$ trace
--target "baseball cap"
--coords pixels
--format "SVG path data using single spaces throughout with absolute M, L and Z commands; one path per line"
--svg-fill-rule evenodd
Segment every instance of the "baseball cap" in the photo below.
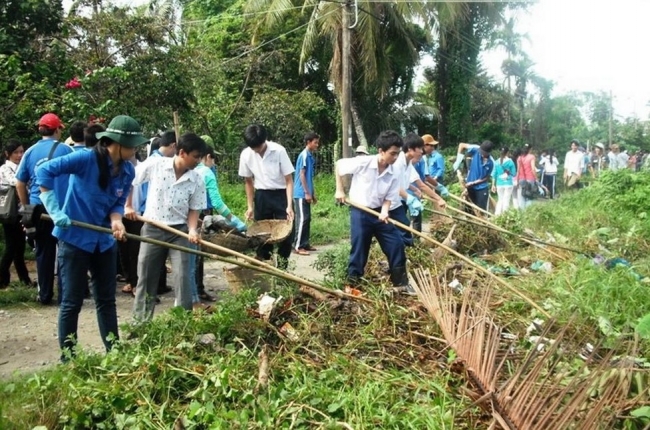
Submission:
M 59 128 L 65 128 L 59 117 L 53 113 L 47 113 L 41 117 L 38 123 L 38 127 L 43 126 L 55 130 Z

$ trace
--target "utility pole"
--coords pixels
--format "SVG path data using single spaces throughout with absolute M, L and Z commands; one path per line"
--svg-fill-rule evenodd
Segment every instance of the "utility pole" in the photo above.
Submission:
M 610 91 L 610 95 L 609 124 L 609 145 L 611 148 L 611 146 L 613 142 L 613 97 L 611 89 Z
M 351 48 L 350 47 L 351 32 L 350 25 L 350 1 L 347 0 L 343 6 L 342 17 L 342 44 L 341 61 L 342 65 L 341 88 L 341 97 L 342 141 L 342 157 L 347 158 L 351 157 L 353 153 L 352 147 L 351 124 L 351 82 L 350 59 Z

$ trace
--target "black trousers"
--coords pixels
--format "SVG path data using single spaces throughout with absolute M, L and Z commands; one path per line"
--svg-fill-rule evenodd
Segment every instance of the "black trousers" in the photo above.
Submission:
M 126 241 L 118 241 L 118 247 L 120 262 L 126 280 L 134 289 L 137 285 L 138 278 L 137 274 L 138 257 L 140 246 L 140 241 L 130 239 Z M 128 234 L 140 235 L 143 224 L 141 221 L 134 221 L 127 218 L 123 218 L 123 223 Z
M 285 189 L 273 190 L 259 190 L 255 190 L 254 201 L 255 206 L 254 215 L 254 220 L 281 219 L 287 220 L 287 215 L 286 211 L 288 204 Z M 277 244 L 277 251 L 279 258 L 278 267 L 285 270 L 291 253 L 294 233 L 293 228 L 291 234 L 283 241 Z M 270 259 L 273 251 L 273 245 L 267 244 L 259 247 L 256 252 L 257 257 L 265 260 Z
M 471 202 L 477 206 L 485 210 L 489 209 L 488 205 L 489 201 L 489 188 L 488 187 L 481 189 L 477 190 L 472 188 L 468 188 L 468 196 Z
M 25 236 L 22 225 L 20 222 L 9 224 L 3 224 L 4 235 L 5 239 L 5 248 L 4 253 L 0 262 L 0 287 L 7 286 L 10 282 L 10 267 L 13 262 L 20 281 L 25 284 L 31 286 L 31 282 L 24 258 L 24 254 L 26 245 Z
M 307 202 L 305 198 L 294 198 L 294 203 L 295 221 L 294 226 L 295 238 L 294 249 L 308 249 L 310 246 L 310 235 L 311 213 L 311 204 Z
M 551 175 L 547 174 L 544 174 L 542 180 L 543 185 L 548 189 L 549 193 L 549 197 L 550 199 L 554 199 L 555 195 L 556 177 L 555 173 Z
M 54 224 L 50 221 L 40 220 L 39 225 L 36 230 L 36 234 L 34 238 L 37 270 L 38 282 L 38 294 L 40 303 L 45 304 L 51 303 L 54 295 L 54 285 L 56 258 L 56 254 L 58 239 L 52 235 Z M 61 296 L 61 284 L 59 281 L 59 301 Z

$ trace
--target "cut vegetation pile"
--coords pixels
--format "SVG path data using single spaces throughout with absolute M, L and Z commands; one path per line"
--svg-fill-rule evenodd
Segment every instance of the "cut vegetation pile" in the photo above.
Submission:
M 293 285 L 279 283 L 269 295 L 277 300 L 269 313 L 261 313 L 256 290 L 248 289 L 219 303 L 214 315 L 189 315 L 178 310 L 156 318 L 134 341 L 125 341 L 107 355 L 82 355 L 70 364 L 3 383 L 1 428 L 30 428 L 39 424 L 50 428 L 261 428 L 402 429 L 491 428 L 522 429 L 573 428 L 646 428 L 649 424 L 650 286 L 642 280 L 648 261 L 650 225 L 633 198 L 612 190 L 620 180 L 629 185 L 625 193 L 650 195 L 650 176 L 640 175 L 630 182 L 626 172 L 605 177 L 584 190 L 564 197 L 559 201 L 540 204 L 523 214 L 511 212 L 497 221 L 503 228 L 520 233 L 529 228 L 540 238 L 584 250 L 584 255 L 557 249 L 557 256 L 499 233 L 460 222 L 441 224 L 432 235 L 440 242 L 451 237 L 473 265 L 423 242 L 408 250 L 410 275 L 420 297 L 410 298 L 389 293 L 387 265 L 378 245 L 373 247 L 364 284 L 359 287 L 369 302 L 342 300 Z M 349 247 L 344 245 L 321 254 L 314 268 L 325 272 L 325 286 L 343 289 Z M 501 276 L 511 288 L 505 288 L 474 265 Z M 538 304 L 543 313 L 530 305 L 524 297 Z

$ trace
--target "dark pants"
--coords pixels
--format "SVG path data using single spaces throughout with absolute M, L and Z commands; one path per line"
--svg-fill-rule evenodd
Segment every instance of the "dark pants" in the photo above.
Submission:
M 50 221 L 41 220 L 40 225 L 36 232 L 35 239 L 34 237 L 38 283 L 38 291 L 39 301 L 43 304 L 49 304 L 52 300 L 54 292 L 54 285 L 56 258 L 57 238 L 52 235 L 54 224 Z M 59 301 L 61 298 L 61 291 L 62 287 L 61 282 L 59 282 Z
M 555 194 L 556 174 L 548 175 L 550 174 L 544 174 L 542 180 L 544 187 L 546 187 L 549 193 L 549 198 L 554 200 Z
M 92 281 L 93 291 L 98 323 L 101 338 L 107 350 L 111 349 L 114 340 L 118 340 L 118 331 L 115 296 L 116 286 L 117 256 L 117 244 L 103 252 L 97 251 L 91 253 L 62 241 L 59 245 L 59 252 L 58 257 L 63 287 L 63 295 L 59 312 L 59 343 L 62 351 L 69 350 L 74 353 L 72 349 L 76 343 L 78 322 L 78 316 L 82 306 L 85 292 L 88 284 L 87 274 L 90 270 Z
M 311 204 L 307 202 L 304 198 L 294 198 L 294 205 L 295 219 L 294 228 L 295 236 L 294 249 L 306 249 L 310 248 L 310 234 L 311 212 Z
M 254 220 L 277 219 L 287 219 L 287 215 L 286 211 L 288 204 L 286 194 L 286 190 L 282 189 L 280 190 L 255 190 L 254 203 L 255 204 L 254 215 Z M 293 238 L 293 230 L 290 235 L 283 241 L 278 244 L 277 254 L 280 258 L 278 262 L 278 267 L 282 269 L 286 269 L 292 248 Z M 270 259 L 273 251 L 273 245 L 267 244 L 259 247 L 256 252 L 258 258 L 266 260 Z
M 403 201 L 401 206 L 389 212 L 389 217 L 407 226 L 410 226 L 410 221 L 407 215 L 408 208 L 407 203 Z M 403 241 L 406 246 L 413 246 L 413 237 L 411 232 L 404 230 L 400 228 L 396 227 L 396 228 L 401 236 Z
M 388 260 L 391 273 L 401 270 L 405 272 L 406 262 L 406 258 L 404 242 L 397 227 L 389 223 L 382 222 L 375 216 L 367 213 L 355 208 L 350 208 L 350 215 L 351 239 L 351 248 L 347 274 L 350 282 L 355 283 L 364 275 L 365 269 L 369 254 L 372 238 L 375 237 Z M 401 280 L 395 285 L 405 285 Z M 374 209 L 379 212 L 381 209 Z
M 137 285 L 138 278 L 137 273 L 137 265 L 140 243 L 138 240 L 129 239 L 126 241 L 119 241 L 118 246 L 120 261 L 127 283 L 131 285 L 134 289 Z M 140 235 L 143 224 L 141 221 L 134 221 L 127 218 L 123 218 L 123 223 L 128 234 Z
M 410 217 L 411 221 L 411 224 L 412 228 L 419 232 L 422 232 L 422 212 L 419 212 L 417 216 L 412 216 Z
M 487 211 L 489 208 L 488 204 L 489 202 L 489 188 L 485 188 L 477 190 L 472 188 L 468 188 L 468 196 L 471 202 L 477 206 Z
M 13 262 L 19 279 L 24 284 L 31 286 L 31 282 L 28 271 L 25 264 L 24 255 L 26 243 L 25 240 L 25 234 L 21 223 L 17 222 L 10 224 L 3 224 L 4 235 L 5 239 L 5 246 L 4 253 L 0 262 L 0 287 L 7 286 L 10 282 L 10 267 Z

